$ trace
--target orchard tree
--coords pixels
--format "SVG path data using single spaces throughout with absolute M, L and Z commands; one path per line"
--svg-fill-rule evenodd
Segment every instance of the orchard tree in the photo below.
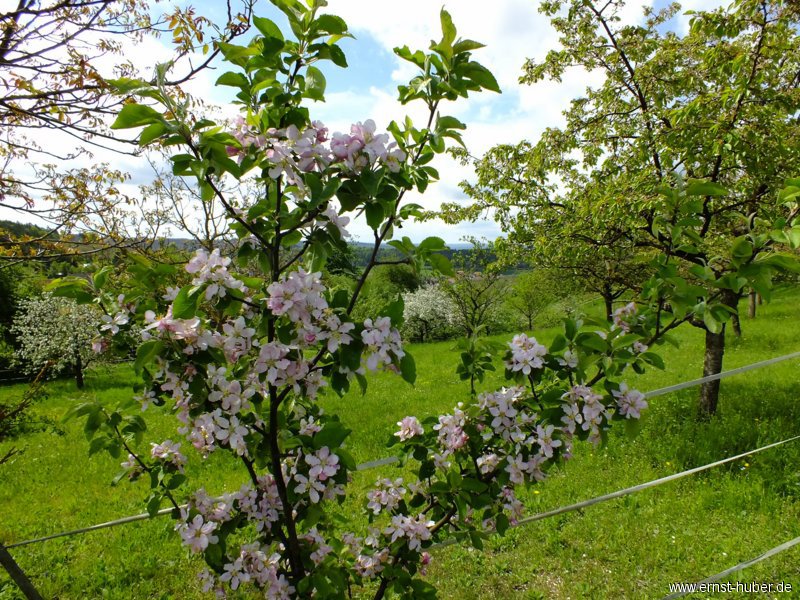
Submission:
M 534 326 L 534 320 L 540 313 L 563 295 L 559 294 L 557 281 L 548 270 L 541 268 L 536 268 L 517 275 L 512 285 L 510 295 L 506 301 L 509 307 L 518 314 L 526 325 L 528 330 L 532 330 Z
M 554 0 L 541 4 L 560 36 L 561 49 L 549 52 L 543 62 L 529 61 L 524 68 L 523 83 L 558 80 L 568 68 L 602 72 L 604 82 L 573 101 L 565 112 L 566 126 L 546 130 L 538 141 L 495 147 L 478 163 L 478 183 L 470 188 L 477 205 L 470 210 L 499 206 L 500 221 L 513 237 L 548 235 L 562 243 L 567 253 L 585 225 L 588 238 L 635 257 L 640 248 L 653 253 L 655 276 L 642 286 L 641 297 L 658 311 L 660 335 L 687 321 L 705 331 L 704 376 L 719 373 L 722 368 L 725 324 L 736 311 L 740 297 L 749 286 L 768 298 L 774 272 L 797 268 L 793 258 L 776 253 L 776 244 L 797 247 L 798 231 L 792 227 L 797 210 L 795 181 L 789 179 L 797 170 L 800 148 L 794 141 L 800 131 L 797 115 L 800 104 L 800 9 L 796 3 L 767 0 L 743 0 L 725 8 L 692 14 L 688 33 L 680 35 L 669 28 L 680 7 L 674 4 L 657 12 L 647 10 L 642 25 L 622 25 L 620 19 L 621 1 Z M 707 415 L 717 410 L 719 380 L 701 387 L 700 408 Z M 588 258 L 602 270 L 602 257 Z M 539 224 L 556 224 L 546 233 Z
M 465 163 L 473 161 L 478 177 L 477 183 L 462 181 L 461 188 L 473 201 L 470 205 L 444 203 L 437 215 L 450 223 L 483 218 L 488 206 L 506 236 L 496 239 L 494 246 L 498 260 L 503 266 L 511 267 L 525 263 L 559 273 L 559 277 L 569 288 L 594 292 L 603 299 L 607 320 L 612 320 L 614 305 L 622 296 L 638 291 L 649 276 L 647 266 L 652 253 L 637 247 L 625 234 L 625 225 L 612 223 L 607 214 L 593 209 L 593 203 L 582 195 L 587 193 L 589 178 L 577 171 L 569 174 L 570 190 L 574 189 L 581 197 L 579 201 L 559 195 L 563 185 L 545 185 L 539 182 L 540 170 L 527 154 L 534 152 L 532 143 L 524 141 L 516 145 L 500 145 L 493 148 L 482 161 L 477 161 L 461 148 L 452 152 Z M 532 197 L 540 198 L 546 205 L 546 211 L 539 202 L 531 202 Z M 507 171 L 500 171 L 498 164 L 504 164 Z
M 426 286 L 421 287 L 415 291 L 403 294 L 404 312 L 404 321 L 403 334 L 411 340 L 422 342 L 446 338 L 451 336 L 456 324 L 456 308 L 450 297 L 439 284 L 433 283 Z
M 31 297 L 21 300 L 10 331 L 15 336 L 18 346 L 18 362 L 27 373 L 36 374 L 43 370 L 50 376 L 67 372 L 73 375 L 79 389 L 84 387 L 84 371 L 97 356 L 91 347 L 102 323 L 102 314 L 96 306 L 79 304 L 73 299 L 57 297 L 47 293 L 37 297 Z M 112 326 L 119 326 L 119 321 Z
M 493 243 L 470 238 L 473 247 L 468 251 L 460 253 L 454 257 L 455 274 L 441 281 L 441 288 L 450 299 L 454 308 L 454 323 L 462 332 L 468 338 L 480 332 L 485 332 L 491 324 L 497 321 L 497 316 L 505 301 L 508 283 L 499 270 L 494 268 L 495 256 Z
M 22 259 L 48 260 L 63 254 L 91 254 L 108 245 L 131 245 L 156 236 L 161 224 L 158 212 L 146 211 L 120 189 L 130 176 L 92 157 L 94 152 L 133 153 L 138 149 L 133 139 L 121 137 L 108 129 L 109 121 L 127 101 L 114 93 L 106 78 L 138 75 L 125 55 L 130 45 L 140 42 L 147 36 L 168 32 L 176 50 L 169 77 L 163 81 L 180 97 L 180 86 L 206 67 L 219 55 L 220 45 L 247 31 L 253 0 L 242 0 L 240 12 L 229 1 L 226 23 L 220 28 L 190 8 L 178 9 L 156 21 L 151 18 L 152 5 L 144 0 L 17 0 L 0 11 L 0 93 L 0 205 L 22 220 L 44 221 L 47 232 L 39 236 L 13 236 L 0 240 L 0 265 Z M 113 72 L 101 72 L 101 65 L 111 57 L 117 58 Z M 59 138 L 67 141 L 64 150 L 57 150 Z
M 435 588 L 421 578 L 433 544 L 452 538 L 477 545 L 493 531 L 503 533 L 524 511 L 515 488 L 538 481 L 582 439 L 600 443 L 613 422 L 635 423 L 646 404 L 643 395 L 624 384 L 624 375 L 660 361 L 642 345 L 651 337 L 652 316 L 629 307 L 612 330 L 607 322 L 568 322 L 549 348 L 522 334 L 507 345 L 504 364 L 511 387 L 474 397 L 441 417 L 402 417 L 391 442 L 408 467 L 404 478 L 379 480 L 363 500 L 365 524 L 331 506 L 344 501 L 355 462 L 345 446 L 349 432 L 337 414 L 322 410 L 318 397 L 327 392 L 342 394 L 354 384 L 366 389 L 370 372 L 387 371 L 414 383 L 417 367 L 400 340 L 403 300 L 394 301 L 363 320 L 353 318 L 354 307 L 384 243 L 420 210 L 403 199 L 409 191 L 422 192 L 438 174 L 429 164 L 465 126 L 444 112 L 447 102 L 484 90 L 499 91 L 493 75 L 471 57 L 483 45 L 459 37 L 447 11 L 441 11 L 442 36 L 425 52 L 398 47 L 397 54 L 420 69 L 416 78 L 399 88 L 399 101 L 423 103 L 428 117 L 420 129 L 410 118 L 390 123 L 385 134 L 370 119 L 353 125 L 349 132 L 330 135 L 322 123 L 313 120 L 305 103 L 324 100 L 325 79 L 317 64 L 328 59 L 343 67 L 347 60 L 336 42 L 349 33 L 342 18 L 320 12 L 324 1 L 274 0 L 289 22 L 290 38 L 269 19 L 254 18 L 259 34 L 247 46 L 221 46 L 230 69 L 218 81 L 234 88 L 244 118 L 234 132 L 209 120 L 195 120 L 158 87 L 143 81 L 119 80 L 120 89 L 158 102 L 158 109 L 139 103 L 125 105 L 114 124 L 118 128 L 143 128 L 139 140 L 172 146 L 175 174 L 196 177 L 204 200 L 222 203 L 240 242 L 233 257 L 200 249 L 185 267 L 193 279 L 170 300 L 153 300 L 148 279 L 141 295 L 112 293 L 100 272 L 92 281 L 70 278 L 53 285 L 60 294 L 95 297 L 120 329 L 104 331 L 108 346 L 135 320 L 145 329 L 133 368 L 143 377 L 136 406 L 112 410 L 97 402 L 78 406 L 72 414 L 85 416 L 90 448 L 125 457 L 122 475 L 149 484 L 148 510 L 154 514 L 165 501 L 175 508 L 176 529 L 187 548 L 205 559 L 204 590 L 223 595 L 229 590 L 275 598 L 347 598 L 354 594 L 422 599 L 435 598 Z M 205 458 L 215 452 L 229 453 L 241 467 L 242 485 L 235 492 L 212 498 L 199 473 L 184 472 L 183 442 L 164 439 L 141 451 L 146 426 L 140 408 L 162 407 L 176 416 L 178 435 Z M 320 271 L 334 248 L 344 245 L 349 218 L 364 218 L 375 236 L 368 265 L 352 290 L 327 290 Z M 396 244 L 409 264 L 448 270 L 438 237 L 415 244 L 403 237 Z M 232 206 L 218 182 L 223 178 L 255 178 L 261 191 L 244 210 Z

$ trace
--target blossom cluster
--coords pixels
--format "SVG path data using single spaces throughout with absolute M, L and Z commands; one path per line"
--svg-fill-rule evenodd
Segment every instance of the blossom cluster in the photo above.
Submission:
M 428 434 L 416 417 L 408 416 L 398 422 L 399 429 L 394 435 L 416 456 L 423 445 L 431 454 L 434 467 L 444 473 L 435 476 L 448 481 L 447 474 L 455 465 L 463 466 L 472 464 L 475 468 L 471 476 L 492 487 L 496 506 L 506 513 L 512 523 L 522 518 L 523 506 L 514 493 L 515 486 L 543 481 L 548 469 L 556 460 L 569 458 L 575 438 L 586 439 L 597 445 L 612 419 L 636 419 L 647 406 L 643 393 L 629 388 L 625 383 L 615 384 L 608 391 L 595 389 L 585 383 L 573 383 L 578 354 L 575 348 L 554 356 L 533 338 L 520 333 L 508 344 L 507 367 L 510 378 L 524 375 L 525 384 L 478 395 L 473 405 L 466 407 L 461 403 L 449 414 L 439 416 Z M 367 508 L 376 514 L 396 508 L 405 491 L 400 480 L 393 482 L 387 479 L 379 482 L 369 494 Z M 547 406 L 537 393 L 538 379 L 547 370 L 561 367 L 570 377 L 550 380 Z M 497 523 L 488 509 L 481 525 L 489 529 Z M 566 382 L 572 383 L 559 393 L 553 393 Z
M 317 120 L 301 131 L 294 124 L 282 129 L 271 128 L 264 133 L 259 133 L 252 129 L 243 118 L 238 118 L 233 134 L 241 147 L 228 147 L 228 153 L 242 160 L 251 149 L 263 150 L 271 166 L 267 173 L 275 180 L 284 175 L 289 184 L 296 186 L 303 195 L 306 187 L 300 174 L 323 170 L 333 165 L 338 165 L 347 173 L 357 175 L 365 169 L 381 165 L 396 174 L 407 157 L 387 133 L 376 133 L 376 123 L 371 119 L 353 124 L 349 133 L 335 133 L 329 138 L 327 127 Z
M 259 532 L 266 532 L 280 520 L 279 512 L 281 506 L 274 478 L 270 474 L 258 478 L 258 488 L 249 483 L 244 485 L 236 492 L 212 498 L 202 489 L 195 493 L 187 506 L 181 510 L 181 518 L 176 527 L 184 544 L 194 553 L 204 553 L 209 546 L 219 543 L 219 534 L 224 525 L 244 514 Z M 285 562 L 280 553 L 270 546 L 256 541 L 241 544 L 237 554 L 224 564 L 222 573 L 218 575 L 206 570 L 201 575 L 205 591 L 215 591 L 218 596 L 224 596 L 224 585 L 234 590 L 246 583 L 253 583 L 263 590 L 267 598 L 284 599 L 291 598 L 294 590 L 287 579 Z
M 216 296 L 221 298 L 226 296 L 227 290 L 235 290 L 246 293 L 247 289 L 241 281 L 232 276 L 228 269 L 231 259 L 226 257 L 222 257 L 219 249 L 215 249 L 209 254 L 200 248 L 186 266 L 186 272 L 195 275 L 192 284 L 196 286 L 205 285 L 205 299 L 210 300 Z
M 509 344 L 511 356 L 509 360 L 506 364 L 507 368 L 514 372 L 520 372 L 527 376 L 534 370 L 541 369 L 544 365 L 544 358 L 547 353 L 547 348 L 543 345 L 538 343 L 535 338 L 531 338 L 524 334 L 517 334 Z
M 615 310 L 612 316 L 614 327 L 618 328 L 627 333 L 631 331 L 632 326 L 635 325 L 637 318 L 637 308 L 634 302 L 631 302 Z
M 364 328 L 361 335 L 362 340 L 366 346 L 367 352 L 365 362 L 368 369 L 373 372 L 380 367 L 391 368 L 406 355 L 402 348 L 400 335 L 396 328 L 392 328 L 390 317 L 381 317 L 374 320 L 368 318 L 364 322 Z

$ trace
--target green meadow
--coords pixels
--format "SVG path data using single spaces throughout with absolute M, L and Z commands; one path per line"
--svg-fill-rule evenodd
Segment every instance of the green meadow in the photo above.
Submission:
M 668 583 L 697 581 L 757 555 L 800 534 L 800 441 L 650 490 L 509 530 L 504 537 L 494 537 L 480 550 L 460 545 L 435 550 L 427 576 L 445 598 L 471 599 L 496 598 L 660 598 L 668 593 Z M 633 438 L 615 430 L 604 448 L 579 443 L 574 458 L 525 495 L 529 515 L 694 467 L 800 434 L 800 407 L 797 390 L 799 360 L 794 359 L 723 380 L 718 414 L 709 421 L 696 420 L 697 388 L 652 398 L 640 434 Z M 24 450 L 0 469 L 0 541 L 8 544 L 143 512 L 147 483 L 111 485 L 120 463 L 104 453 L 89 457 L 81 421 L 60 421 L 74 403 L 95 399 L 112 406 L 129 396 L 136 377 L 128 365 L 90 371 L 85 391 L 78 393 L 70 380 L 47 383 L 46 396 L 32 412 L 53 421 L 57 426 L 0 444 L 0 455 L 12 444 Z M 12 549 L 12 554 L 45 598 L 188 599 L 204 597 L 195 578 L 203 562 L 181 547 L 168 516 Z M 418 379 L 414 387 L 389 374 L 371 377 L 366 396 L 357 391 L 340 398 L 329 395 L 322 401 L 328 411 L 337 412 L 353 431 L 347 446 L 360 463 L 388 455 L 386 443 L 402 416 L 438 414 L 469 398 L 468 386 L 454 374 L 459 357 L 452 341 L 408 346 L 417 363 Z M 757 320 L 743 318 L 741 339 L 728 334 L 725 370 L 800 350 L 800 314 L 797 291 L 786 291 L 760 310 Z M 632 378 L 631 382 L 643 392 L 701 376 L 702 333 L 687 326 L 675 332 L 679 347 L 660 346 L 667 368 Z M 799 546 L 732 576 L 731 581 L 788 582 L 800 590 L 800 550 Z M 194 456 L 186 470 L 190 478 L 202 472 L 207 490 L 214 494 L 236 489 L 245 477 L 238 463 L 220 453 L 203 462 Z M 388 466 L 356 473 L 344 512 L 363 515 L 364 492 L 378 477 L 399 476 L 401 467 Z M 146 412 L 150 440 L 179 439 L 174 418 L 156 408 Z M 0 600 L 23 598 L 5 573 L 0 573 Z M 0 387 L 0 395 L 22 395 L 25 386 Z M 534 330 L 539 341 L 549 341 L 557 329 Z M 502 385 L 498 374 L 482 384 L 486 390 Z

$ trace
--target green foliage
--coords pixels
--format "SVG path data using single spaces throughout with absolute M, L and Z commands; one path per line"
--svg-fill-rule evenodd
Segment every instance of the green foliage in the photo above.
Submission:
M 483 383 L 485 375 L 489 372 L 495 371 L 494 359 L 504 347 L 500 344 L 493 340 L 474 335 L 457 341 L 456 349 L 460 351 L 460 362 L 456 368 L 456 373 L 463 382 L 469 380 L 471 395 L 476 396 L 476 383 Z
M 478 184 L 463 186 L 475 202 L 470 208 L 445 207 L 446 218 L 473 218 L 491 207 L 508 236 L 508 251 L 532 251 L 542 264 L 572 269 L 591 265 L 579 275 L 606 298 L 608 308 L 616 297 L 644 288 L 643 299 L 658 310 L 662 332 L 686 321 L 718 335 L 746 287 L 768 295 L 774 273 L 793 267 L 769 260 L 779 244 L 792 245 L 797 204 L 795 171 L 800 155 L 797 144 L 800 81 L 795 76 L 800 59 L 799 15 L 794 7 L 782 2 L 736 3 L 727 8 L 692 13 L 688 34 L 670 31 L 678 5 L 650 12 L 642 25 L 621 24 L 621 1 L 601 6 L 579 0 L 553 0 L 541 6 L 559 36 L 561 48 L 550 51 L 543 60 L 526 62 L 523 82 L 558 81 L 569 67 L 603 71 L 602 83 L 570 102 L 563 127 L 547 129 L 537 141 L 495 147 L 477 164 Z M 722 340 L 710 336 L 709 356 L 721 364 Z
M 367 279 L 361 295 L 352 313 L 355 319 L 360 320 L 376 314 L 385 306 L 394 301 L 405 293 L 414 291 L 420 286 L 419 274 L 409 265 L 393 265 L 379 266 L 371 271 Z

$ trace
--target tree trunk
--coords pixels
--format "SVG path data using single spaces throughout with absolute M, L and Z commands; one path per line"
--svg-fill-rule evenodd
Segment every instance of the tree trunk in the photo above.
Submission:
M 731 316 L 731 323 L 734 335 L 738 338 L 739 336 L 740 338 L 742 333 L 741 328 L 741 324 L 740 319 L 738 313 Z
M 759 306 L 763 304 L 763 297 L 760 295 L 762 294 L 757 294 L 758 304 Z
M 705 336 L 705 348 L 703 372 L 704 377 L 721 373 L 723 364 L 723 358 L 725 347 L 725 324 L 719 333 L 713 333 L 707 330 Z M 720 385 L 720 379 L 705 383 L 701 385 L 699 405 L 701 415 L 706 417 L 714 414 L 717 408 Z M 723 290 L 721 300 L 723 304 L 736 310 L 738 303 L 739 295 L 731 290 Z
M 75 375 L 76 385 L 78 389 L 83 389 L 84 385 L 83 368 L 81 354 L 80 356 L 80 351 L 76 349 L 75 354 Z
M 723 330 L 719 333 L 713 333 L 706 330 L 705 339 L 705 350 L 703 370 L 703 376 L 715 375 L 721 372 L 722 368 L 725 343 L 725 329 L 723 325 Z M 716 380 L 702 384 L 700 392 L 700 411 L 702 416 L 709 416 L 714 414 L 717 408 L 720 384 L 720 380 Z
M 754 290 L 750 290 L 748 297 L 748 314 L 749 318 L 753 319 L 756 317 L 757 309 L 757 294 Z
M 610 290 L 604 290 L 602 294 L 601 294 L 604 302 L 605 308 L 606 317 L 609 322 L 613 320 L 613 298 Z

